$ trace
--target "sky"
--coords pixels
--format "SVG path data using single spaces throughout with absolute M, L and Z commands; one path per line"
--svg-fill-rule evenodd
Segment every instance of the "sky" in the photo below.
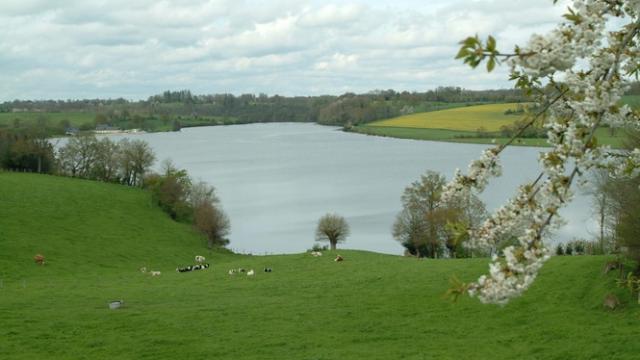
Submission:
M 112 98 L 143 99 L 166 90 L 190 89 L 195 94 L 230 93 L 236 94 L 301 95 L 341 94 L 347 92 L 363 93 L 379 89 L 393 89 L 399 91 L 424 91 L 441 86 L 458 86 L 469 89 L 511 88 L 505 66 L 489 74 L 479 69 L 473 70 L 454 59 L 460 40 L 470 35 L 495 36 L 500 50 L 510 51 L 515 44 L 524 44 L 533 33 L 544 33 L 560 21 L 566 4 L 552 5 L 552 0 L 396 0 L 392 1 L 356 0 L 331 1 L 303 0 L 208 0 L 1 0 L 0 5 L 0 100 Z

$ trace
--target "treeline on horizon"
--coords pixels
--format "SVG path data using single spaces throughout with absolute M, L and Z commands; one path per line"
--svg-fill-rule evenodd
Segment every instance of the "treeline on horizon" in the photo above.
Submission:
M 139 128 L 151 130 L 175 130 L 190 126 L 238 124 L 262 122 L 314 122 L 325 125 L 357 125 L 411 113 L 438 110 L 471 104 L 510 102 L 521 102 L 526 100 L 521 91 L 512 89 L 496 90 L 469 90 L 458 87 L 440 87 L 424 92 L 399 92 L 392 90 L 378 90 L 363 94 L 348 93 L 338 96 L 327 95 L 317 96 L 294 96 L 239 94 L 193 95 L 190 90 L 166 91 L 161 94 L 151 96 L 146 100 L 133 101 L 121 99 L 47 100 L 14 100 L 0 104 L 0 113 L 13 113 L 5 115 L 18 120 L 0 125 L 6 127 L 18 127 L 21 112 L 42 112 L 40 123 L 45 124 L 48 113 L 88 113 L 95 114 L 91 121 L 77 122 L 61 120 L 54 130 L 60 131 L 74 125 L 82 130 L 92 130 L 97 125 L 104 124 L 124 129 Z M 152 127 L 159 124 L 165 128 L 161 129 Z

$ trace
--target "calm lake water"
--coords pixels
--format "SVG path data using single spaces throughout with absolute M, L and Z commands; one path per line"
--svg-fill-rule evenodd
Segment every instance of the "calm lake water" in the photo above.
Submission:
M 309 124 L 276 123 L 190 128 L 180 132 L 131 135 L 134 139 L 144 139 L 152 146 L 159 160 L 169 158 L 180 168 L 186 169 L 192 177 L 213 184 L 231 221 L 230 248 L 236 251 L 262 254 L 303 252 L 314 244 L 314 233 L 317 220 L 327 212 L 335 212 L 345 217 L 351 227 L 351 235 L 341 247 L 401 255 L 403 248 L 390 234 L 394 218 L 401 208 L 400 196 L 405 188 L 427 170 L 435 170 L 450 178 L 456 168 L 466 169 L 469 162 L 479 156 L 484 145 L 458 144 L 396 139 L 345 133 L 335 128 Z M 481 197 L 492 211 L 512 194 L 521 182 L 534 179 L 539 170 L 536 159 L 540 149 L 519 147 L 508 149 L 503 157 L 504 176 L 493 182 Z M 566 241 L 576 237 L 590 238 L 598 226 L 592 218 L 589 198 L 579 195 L 572 205 L 560 212 L 569 223 L 556 233 L 552 241 Z

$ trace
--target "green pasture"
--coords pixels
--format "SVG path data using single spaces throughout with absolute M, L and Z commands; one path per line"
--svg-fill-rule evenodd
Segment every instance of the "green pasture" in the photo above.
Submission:
M 78 127 L 84 124 L 93 124 L 97 113 L 91 112 L 8 112 L 5 113 L 0 113 L 0 127 L 8 127 L 17 125 L 21 126 L 30 125 L 46 124 L 46 126 L 51 127 L 59 126 L 62 122 L 66 120 L 73 126 Z
M 352 250 L 338 250 L 346 261 L 334 263 L 335 252 L 316 258 L 303 254 L 264 256 L 235 255 L 223 250 L 207 251 L 201 237 L 188 226 L 175 223 L 150 203 L 147 192 L 117 185 L 49 176 L 0 172 L 0 359 L 186 359 L 191 358 L 244 359 L 636 359 L 640 349 L 637 338 L 640 307 L 631 296 L 614 286 L 614 274 L 602 275 L 602 265 L 609 259 L 595 256 L 555 257 L 549 261 L 530 290 L 522 297 L 503 307 L 482 304 L 465 296 L 455 304 L 442 298 L 453 275 L 470 282 L 486 271 L 488 259 L 424 260 Z M 176 273 L 176 266 L 190 264 L 195 254 L 207 256 L 211 269 L 189 273 Z M 624 304 L 620 310 L 604 311 L 600 302 L 609 291 L 618 294 Z M 229 268 L 257 269 L 256 276 L 228 275 Z M 108 300 L 122 299 L 126 303 L 122 309 L 108 310 Z M 38 252 L 46 256 L 46 264 L 38 267 L 31 258 Z M 163 273 L 154 278 L 137 270 L 143 266 Z M 273 269 L 272 273 L 261 272 L 265 266 Z M 311 245 L 312 239 L 298 239 Z

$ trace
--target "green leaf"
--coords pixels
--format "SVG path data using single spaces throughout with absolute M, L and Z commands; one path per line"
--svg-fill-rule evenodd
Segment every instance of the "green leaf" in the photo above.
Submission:
M 468 56 L 470 53 L 469 49 L 468 48 L 463 46 L 464 47 L 461 47 L 455 58 L 456 59 L 464 58 Z
M 494 37 L 490 35 L 488 36 L 487 45 L 487 50 L 491 52 L 495 52 L 496 48 L 496 41 Z
M 496 61 L 494 56 L 491 56 L 489 59 L 488 63 L 487 61 L 487 71 L 489 72 L 493 71 L 493 70 L 495 66 Z

